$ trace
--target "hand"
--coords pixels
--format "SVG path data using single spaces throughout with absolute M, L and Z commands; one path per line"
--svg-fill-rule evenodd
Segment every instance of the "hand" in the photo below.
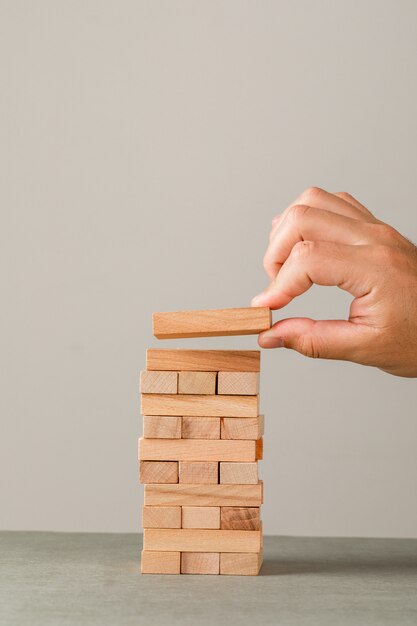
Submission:
M 259 346 L 266 348 L 284 347 L 294 349 L 308 357 L 346 360 L 377 367 L 397 376 L 417 377 L 417 248 L 393 228 L 375 218 L 372 213 L 347 193 L 331 193 L 312 187 L 299 196 L 294 203 L 273 220 L 269 244 L 264 259 L 264 267 L 272 282 L 266 290 L 253 299 L 252 305 L 280 309 L 310 288 L 314 284 L 339 287 L 353 295 L 348 320 L 315 320 L 307 318 L 290 318 L 281 320 L 259 335 Z

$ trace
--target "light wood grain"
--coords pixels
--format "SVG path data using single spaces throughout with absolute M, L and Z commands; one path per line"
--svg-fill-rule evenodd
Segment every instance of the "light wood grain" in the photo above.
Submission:
M 168 461 L 154 461 L 144 460 L 140 462 L 140 483 L 178 483 L 178 462 Z
M 225 575 L 239 575 L 254 576 L 259 574 L 262 565 L 263 557 L 262 549 L 259 553 L 220 553 L 220 574 Z
M 257 334 L 270 328 L 272 321 L 270 308 L 265 307 L 249 307 L 241 308 L 163 312 L 154 312 L 152 318 L 154 336 L 161 339 L 224 336 Z
M 181 574 L 181 555 L 180 551 L 172 552 L 174 551 L 155 551 L 143 550 L 141 554 L 141 574 Z
M 213 575 L 219 574 L 220 570 L 220 557 L 219 553 L 211 552 L 181 552 L 181 574 L 190 574 Z
M 145 438 L 165 438 L 170 439 L 181 438 L 182 434 L 182 418 L 178 416 L 145 416 L 143 418 L 143 433 Z
M 225 372 L 219 371 L 218 374 L 217 393 L 224 395 L 257 395 L 259 392 L 259 373 L 255 372 Z
M 220 484 L 258 484 L 258 462 L 246 463 L 236 462 L 232 463 L 228 462 L 222 462 L 220 465 Z
M 142 371 L 140 375 L 140 390 L 142 393 L 163 394 L 176 394 L 178 387 L 178 376 L 177 372 L 169 371 Z
M 220 439 L 220 418 L 200 416 L 184 416 L 182 419 L 182 438 L 187 439 Z M 239 418 L 230 418 L 234 420 Z M 248 420 L 252 418 L 244 418 Z
M 159 550 L 164 551 L 168 550 L 186 552 L 259 552 L 261 548 L 261 531 L 248 531 L 197 529 L 144 529 L 143 538 L 144 550 Z
M 162 505 L 167 506 L 204 506 L 212 507 L 216 506 L 229 507 L 259 507 L 262 502 L 262 481 L 259 481 L 258 485 L 198 485 L 176 484 L 145 484 L 144 489 L 144 499 L 145 505 L 150 506 Z
M 195 395 L 165 394 L 141 394 L 141 413 L 144 415 L 164 415 L 187 416 L 238 417 L 257 417 L 259 412 L 259 400 L 258 396 L 239 396 L 203 395 L 199 394 Z
M 264 433 L 264 415 L 260 415 L 253 418 L 221 418 L 221 439 L 244 440 L 256 440 L 262 438 Z
M 179 484 L 219 484 L 219 462 L 179 461 Z
M 142 526 L 145 528 L 181 528 L 182 520 L 182 511 L 180 506 L 144 506 L 142 509 Z M 219 512 L 219 521 L 220 519 L 220 510 Z
M 139 459 L 143 461 L 169 461 L 174 459 L 180 461 L 234 461 L 251 462 L 256 461 L 259 457 L 259 441 L 245 440 L 208 440 L 186 439 L 153 439 L 139 438 Z
M 193 529 L 191 528 L 204 529 L 220 529 L 220 507 L 198 506 L 182 506 L 182 528 L 186 528 Z
M 207 395 L 216 393 L 216 379 L 217 377 L 216 372 L 188 371 L 181 371 L 178 375 L 178 394 L 198 394 Z
M 260 507 L 240 506 L 223 506 L 220 513 L 221 517 L 220 524 L 221 529 L 236 530 L 257 530 L 261 529 L 260 512 Z
M 241 371 L 260 372 L 260 350 L 200 350 L 178 349 L 148 349 L 146 353 L 146 364 L 147 370 L 200 371 Z

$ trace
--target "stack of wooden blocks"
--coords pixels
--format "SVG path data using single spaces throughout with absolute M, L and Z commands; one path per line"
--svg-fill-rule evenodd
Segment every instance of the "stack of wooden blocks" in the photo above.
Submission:
M 258 476 L 258 460 L 262 459 L 264 419 L 259 413 L 259 388 L 260 352 L 256 350 L 208 350 L 148 349 L 146 370 L 141 373 L 141 409 L 143 416 L 143 436 L 139 441 L 140 481 L 145 484 L 143 515 L 144 540 L 141 565 L 142 574 L 209 574 L 258 575 L 262 562 L 262 526 L 260 518 L 260 507 L 263 500 L 263 485 Z M 270 309 L 252 308 L 153 314 L 154 334 L 159 338 L 207 336 L 257 333 L 271 326 Z

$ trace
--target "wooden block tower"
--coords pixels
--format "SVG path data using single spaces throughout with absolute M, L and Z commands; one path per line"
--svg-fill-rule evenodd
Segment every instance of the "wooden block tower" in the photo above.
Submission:
M 141 565 L 143 574 L 203 574 L 258 575 L 262 562 L 262 524 L 260 518 L 260 507 L 263 501 L 263 485 L 258 476 L 258 460 L 262 459 L 263 415 L 259 415 L 259 390 L 260 352 L 255 350 L 148 349 L 145 370 L 141 374 L 141 411 L 143 415 L 143 437 L 139 439 L 140 482 L 145 484 L 143 515 L 144 538 Z M 256 334 L 271 327 L 271 314 L 268 308 L 249 308 L 167 313 L 155 313 L 153 317 L 154 335 L 159 339 L 247 334 Z

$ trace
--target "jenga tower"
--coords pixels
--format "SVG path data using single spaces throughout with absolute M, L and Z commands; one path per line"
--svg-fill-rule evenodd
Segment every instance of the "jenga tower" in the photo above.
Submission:
M 145 484 L 143 515 L 144 538 L 141 566 L 143 574 L 207 574 L 258 575 L 262 562 L 262 526 L 260 518 L 260 507 L 263 500 L 263 485 L 258 476 L 258 460 L 262 459 L 263 415 L 259 415 L 259 390 L 260 352 L 256 350 L 232 350 L 148 349 L 145 371 L 141 373 L 141 409 L 143 416 L 143 436 L 139 441 L 140 482 Z M 154 335 L 159 338 L 173 338 L 249 334 L 256 334 L 270 327 L 272 318 L 268 308 L 251 308 L 153 314 Z

